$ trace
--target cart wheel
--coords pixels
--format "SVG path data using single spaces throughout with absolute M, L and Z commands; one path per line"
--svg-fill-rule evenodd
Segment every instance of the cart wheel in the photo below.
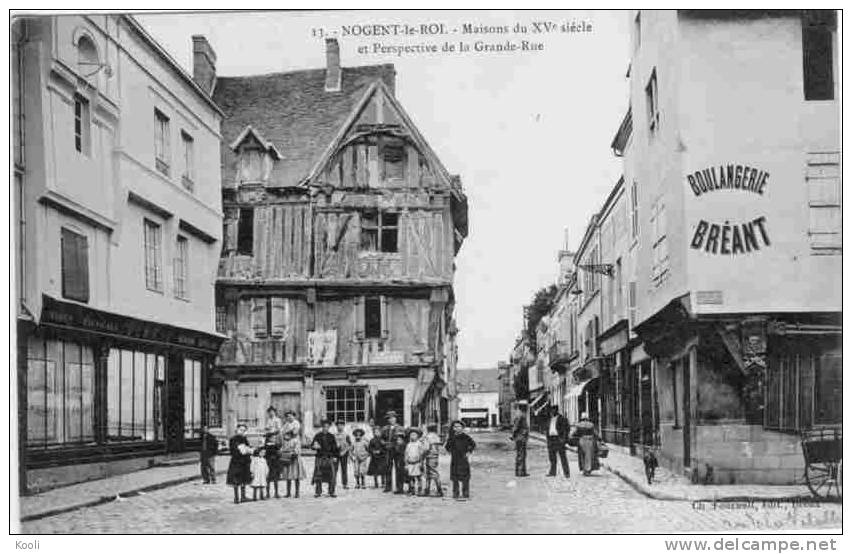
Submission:
M 816 462 L 807 464 L 805 470 L 805 476 L 807 485 L 812 494 L 818 498 L 842 498 L 842 461 L 840 462 Z

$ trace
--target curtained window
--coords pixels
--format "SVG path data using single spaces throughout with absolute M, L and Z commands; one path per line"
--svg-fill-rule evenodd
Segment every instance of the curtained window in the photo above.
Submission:
M 202 363 L 198 360 L 184 358 L 184 438 L 191 438 L 199 437 L 202 423 L 201 418 L 201 397 Z
M 27 447 L 37 448 L 94 442 L 94 363 L 93 350 L 85 344 L 32 337 L 28 340 L 27 361 Z
M 107 368 L 107 440 L 114 442 L 137 441 L 154 441 L 160 439 L 157 422 L 160 416 L 158 403 L 155 399 L 155 388 L 158 380 L 162 380 L 165 372 L 165 361 L 163 356 L 149 353 L 113 348 L 109 353 Z

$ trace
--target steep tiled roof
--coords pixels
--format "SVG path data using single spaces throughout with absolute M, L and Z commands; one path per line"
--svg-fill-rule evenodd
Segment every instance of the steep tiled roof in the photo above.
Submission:
M 498 370 L 496 369 L 458 369 L 456 376 L 457 391 L 460 393 L 467 392 L 499 392 Z M 470 384 L 475 383 L 475 388 L 471 391 Z
M 282 159 L 276 163 L 269 181 L 280 186 L 296 186 L 305 177 L 344 124 L 348 116 L 374 81 L 381 78 L 392 92 L 395 84 L 395 70 L 392 64 L 342 68 L 341 91 L 325 92 L 325 69 L 308 70 L 240 77 L 218 77 L 212 98 L 226 115 L 221 126 L 223 145 L 221 153 L 223 183 L 232 183 L 235 178 L 235 156 L 233 151 L 228 147 L 249 124 L 281 153 Z

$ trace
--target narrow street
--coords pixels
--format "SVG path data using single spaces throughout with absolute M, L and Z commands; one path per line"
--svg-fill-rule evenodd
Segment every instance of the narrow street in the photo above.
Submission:
M 517 480 L 513 475 L 514 454 L 505 433 L 483 432 L 471 434 L 479 445 L 472 459 L 471 501 L 465 502 L 437 498 L 403 497 L 383 493 L 378 490 L 338 490 L 338 498 L 315 498 L 307 482 L 303 482 L 303 497 L 233 505 L 230 489 L 223 484 L 205 486 L 196 481 L 139 496 L 22 524 L 22 532 L 37 534 L 64 533 L 503 533 L 648 533 L 659 532 L 742 531 L 840 527 L 840 505 L 802 508 L 785 505 L 779 507 L 714 510 L 711 506 L 696 511 L 689 502 L 651 500 L 641 495 L 615 475 L 601 471 L 588 478 L 578 475 L 575 458 L 570 458 L 572 472 L 571 479 L 547 477 L 547 453 L 543 443 L 530 441 L 528 459 L 530 477 Z M 449 469 L 449 458 L 441 457 L 441 472 L 446 484 Z

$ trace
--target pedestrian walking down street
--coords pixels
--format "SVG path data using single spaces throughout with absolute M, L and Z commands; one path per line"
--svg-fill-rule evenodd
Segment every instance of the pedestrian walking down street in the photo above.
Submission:
M 422 495 L 422 476 L 423 470 L 422 465 L 425 452 L 421 442 L 422 432 L 416 428 L 412 428 L 409 433 L 409 441 L 406 445 L 405 452 L 405 468 L 409 495 Z
M 374 484 L 374 488 L 378 488 L 380 483 L 384 489 L 387 470 L 387 453 L 381 436 L 381 432 L 374 424 L 373 429 L 373 435 L 368 444 L 370 459 L 367 471 L 367 475 L 373 476 Z
M 300 483 L 307 473 L 301 455 L 301 441 L 297 433 L 292 429 L 284 431 L 284 437 L 280 459 L 282 465 L 281 478 L 286 481 L 286 491 L 285 498 L 291 498 L 292 485 L 295 484 L 295 490 L 294 497 L 299 499 L 300 491 Z
M 441 446 L 441 441 L 437 431 L 438 428 L 436 424 L 429 424 L 427 427 L 427 433 L 424 439 L 425 448 L 426 450 L 424 462 L 425 486 L 423 495 L 427 497 L 430 493 L 431 483 L 435 482 L 438 497 L 443 497 L 443 491 L 438 468 L 439 460 L 439 450 Z
M 311 447 L 316 452 L 315 465 L 312 481 L 315 486 L 315 497 L 320 497 L 322 493 L 322 483 L 328 483 L 328 495 L 333 498 L 336 497 L 335 490 L 336 475 L 335 474 L 335 460 L 339 454 L 336 438 L 329 430 L 331 424 L 329 420 L 323 419 L 321 423 L 321 431 L 314 436 Z
M 344 489 L 348 489 L 348 464 L 352 442 L 351 438 L 345 430 L 345 422 L 341 420 L 336 422 L 337 430 L 335 434 L 335 438 L 337 443 L 338 455 L 335 460 L 335 472 L 340 474 L 341 484 Z
M 216 484 L 216 475 L 215 462 L 218 451 L 218 440 L 209 430 L 208 425 L 202 427 L 201 439 L 200 458 L 200 468 L 202 480 L 204 484 Z
M 469 499 L 470 495 L 469 489 L 470 475 L 470 468 L 469 457 L 476 445 L 473 439 L 465 433 L 463 424 L 457 420 L 452 423 L 450 434 L 444 448 L 451 454 L 450 478 L 452 482 L 454 499 L 459 499 L 459 486 L 461 483 L 461 494 L 463 499 Z
M 250 467 L 252 478 L 251 482 L 252 490 L 252 499 L 256 502 L 259 492 L 260 500 L 265 500 L 264 494 L 268 486 L 268 466 L 266 460 L 266 453 L 265 448 L 258 448 L 252 454 Z
M 405 480 L 404 453 L 406 441 L 405 440 L 405 431 L 403 427 L 397 424 L 397 415 L 395 411 L 391 410 L 386 413 L 386 419 L 388 423 L 383 429 L 381 434 L 383 445 L 387 454 L 387 462 L 385 476 L 385 485 L 384 492 L 390 492 L 392 491 L 396 494 L 403 494 L 403 484 Z
M 370 451 L 368 446 L 368 442 L 364 439 L 365 431 L 360 428 L 356 428 L 353 432 L 354 439 L 352 443 L 351 458 L 355 480 L 355 489 L 366 489 L 365 478 L 368 470 L 370 459 Z
M 518 407 L 518 413 L 515 420 L 511 437 L 515 444 L 515 476 L 520 477 L 524 477 L 529 476 L 526 465 L 527 450 L 527 446 L 529 434 L 529 427 L 527 419 L 527 406 L 521 403 Z
M 246 486 L 252 481 L 251 466 L 251 457 L 252 451 L 249 445 L 248 439 L 245 435 L 247 428 L 244 424 L 239 424 L 236 429 L 236 433 L 229 441 L 229 450 L 231 458 L 228 467 L 226 483 L 234 488 L 234 503 L 238 503 L 246 501 Z
M 570 470 L 565 449 L 569 433 L 569 425 L 567 420 L 563 415 L 559 414 L 558 406 L 550 406 L 550 418 L 548 426 L 547 439 L 547 446 L 550 465 L 548 476 L 557 476 L 557 470 L 556 465 L 558 457 L 562 466 L 563 471 L 566 478 L 570 477 Z
M 584 476 L 590 475 L 591 471 L 599 469 L 599 463 L 597 455 L 597 445 L 598 439 L 594 424 L 590 421 L 587 413 L 583 412 L 579 421 L 575 427 L 574 434 L 578 439 L 578 465 Z

